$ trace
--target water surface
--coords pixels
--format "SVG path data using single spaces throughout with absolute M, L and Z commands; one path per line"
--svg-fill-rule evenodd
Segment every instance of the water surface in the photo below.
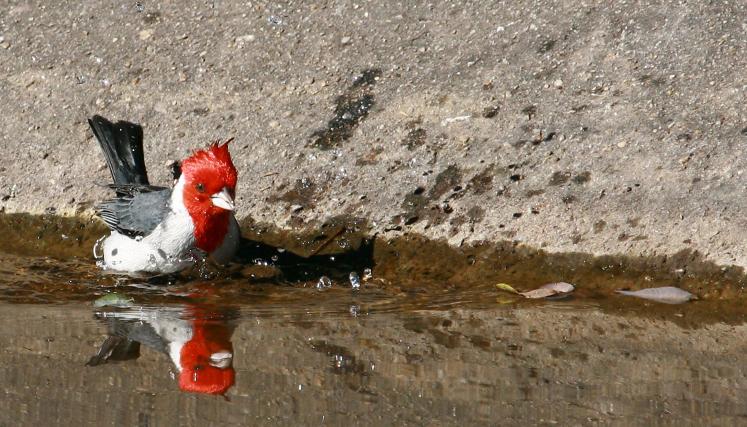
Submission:
M 260 257 L 222 271 L 195 272 L 182 277 L 136 278 L 102 274 L 82 249 L 67 256 L 45 237 L 43 249 L 8 245 L 0 251 L 0 394 L 0 425 L 98 424 L 105 425 L 382 425 L 673 424 L 741 424 L 747 411 L 747 350 L 741 279 L 738 272 L 705 266 L 688 257 L 686 273 L 679 266 L 657 262 L 521 253 L 499 257 L 483 250 L 449 251 L 443 246 L 422 241 L 376 242 L 360 257 L 313 258 L 299 265 Z M 623 286 L 635 288 L 673 283 L 699 294 L 701 300 L 674 306 L 616 296 L 611 290 Z M 530 301 L 498 291 L 493 285 L 500 280 L 523 289 L 558 280 L 572 281 L 578 287 L 571 299 Z M 361 277 L 360 288 L 354 290 L 348 278 L 352 270 Z M 318 287 L 321 275 L 330 278 L 331 286 Z

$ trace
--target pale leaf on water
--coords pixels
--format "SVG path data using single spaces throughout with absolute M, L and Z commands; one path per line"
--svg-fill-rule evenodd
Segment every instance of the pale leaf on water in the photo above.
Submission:
M 572 284 L 564 282 L 556 282 L 554 283 L 550 283 L 542 286 L 541 289 L 550 289 L 554 291 L 559 294 L 564 294 L 572 292 L 576 289 Z
M 514 289 L 511 285 L 504 283 L 499 283 L 494 286 L 500 290 L 516 294 L 520 293 Z
M 522 293 L 519 294 L 527 298 L 534 299 L 545 298 L 551 296 L 557 295 L 557 292 L 551 289 L 540 288 Z
M 687 302 L 692 299 L 697 299 L 697 297 L 689 292 L 676 287 L 666 286 L 668 287 L 648 288 L 635 291 L 617 290 L 616 292 L 620 294 L 654 301 L 669 304 L 679 304 Z
M 534 299 L 553 297 L 556 296 L 561 297 L 569 294 L 574 291 L 575 287 L 569 283 L 563 282 L 557 282 L 544 285 L 537 289 L 520 293 L 522 295 L 527 298 Z

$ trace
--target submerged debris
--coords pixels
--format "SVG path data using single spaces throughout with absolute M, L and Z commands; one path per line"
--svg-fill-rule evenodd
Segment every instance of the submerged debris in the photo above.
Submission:
M 697 297 L 689 292 L 679 288 L 670 286 L 665 287 L 649 288 L 635 291 L 623 290 L 617 290 L 616 292 L 620 294 L 654 301 L 667 304 L 679 304 L 687 302 L 692 299 L 697 299 Z
M 105 307 L 127 307 L 131 306 L 134 301 L 134 299 L 119 294 L 115 292 L 104 295 L 94 301 L 93 305 L 98 308 Z

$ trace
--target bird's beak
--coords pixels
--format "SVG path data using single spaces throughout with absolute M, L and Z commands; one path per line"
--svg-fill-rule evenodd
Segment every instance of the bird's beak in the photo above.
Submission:
M 216 353 L 211 354 L 210 357 L 209 364 L 212 366 L 223 369 L 227 368 L 231 366 L 232 358 L 232 353 L 225 351 L 221 351 Z
M 224 187 L 220 192 L 216 193 L 211 196 L 211 200 L 214 206 L 218 207 L 225 210 L 232 211 L 236 208 L 232 197 L 229 192 L 228 188 Z

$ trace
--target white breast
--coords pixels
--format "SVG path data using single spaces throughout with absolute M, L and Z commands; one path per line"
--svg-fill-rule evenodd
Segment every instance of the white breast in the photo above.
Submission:
M 142 238 L 131 238 L 114 231 L 102 243 L 103 254 L 100 263 L 104 269 L 125 272 L 173 273 L 188 267 L 194 262 L 190 250 L 194 245 L 194 226 L 191 218 L 186 209 L 182 200 L 184 182 L 180 179 L 174 188 L 170 204 L 172 208 L 163 221 L 148 235 Z

